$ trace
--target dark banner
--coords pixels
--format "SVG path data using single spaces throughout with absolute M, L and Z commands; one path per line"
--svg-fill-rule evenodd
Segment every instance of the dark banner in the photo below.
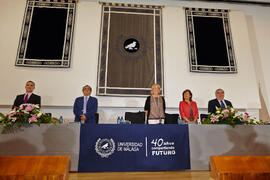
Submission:
M 120 87 L 143 88 L 147 88 L 151 87 L 154 82 L 155 77 L 154 68 L 154 37 L 153 16 L 145 15 L 112 13 L 111 16 L 110 36 L 109 45 L 108 62 L 107 85 L 109 87 Z
M 186 15 L 188 47 L 189 48 L 190 70 L 192 72 L 202 72 L 225 73 L 237 73 L 236 61 L 235 58 L 232 38 L 230 24 L 229 10 L 223 9 L 215 9 L 193 8 L 185 8 Z
M 80 144 L 79 165 L 78 172 L 105 172 L 136 171 L 157 171 L 180 170 L 190 169 L 190 159 L 189 140 L 188 125 L 89 125 L 85 124 L 81 126 Z
M 163 94 L 163 78 L 162 41 L 162 36 L 161 7 L 151 6 L 143 6 L 137 5 L 132 7 L 127 5 L 104 3 L 102 7 L 102 24 L 101 29 L 99 65 L 98 80 L 98 86 L 97 95 L 104 95 L 127 96 L 146 96 L 150 94 L 151 87 L 155 82 L 161 85 L 161 94 Z
M 69 68 L 70 66 L 72 47 L 74 27 L 75 22 L 76 6 L 76 0 L 66 0 L 62 1 L 58 0 L 57 1 L 53 0 L 46 1 L 40 0 L 26 0 L 26 6 L 21 33 L 17 55 L 15 66 L 19 66 L 40 67 L 50 67 Z

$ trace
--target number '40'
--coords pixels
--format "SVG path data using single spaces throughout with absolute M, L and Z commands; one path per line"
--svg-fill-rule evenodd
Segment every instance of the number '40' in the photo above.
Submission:
M 155 146 L 159 146 L 159 147 L 163 145 L 164 140 L 161 138 L 159 139 L 154 139 L 151 141 L 151 145 L 152 144 Z

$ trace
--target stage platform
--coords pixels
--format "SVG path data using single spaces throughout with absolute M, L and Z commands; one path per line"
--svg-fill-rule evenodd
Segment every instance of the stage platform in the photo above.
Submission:
M 125 172 L 95 173 L 70 173 L 69 176 L 69 180 L 109 180 L 133 180 L 137 179 L 144 180 L 180 180 L 178 179 L 185 180 L 211 180 L 209 171 L 164 171 L 162 172 Z
M 236 128 L 226 125 L 187 125 L 188 129 L 190 161 L 190 170 L 209 170 L 209 162 L 210 156 L 231 156 L 248 155 L 252 156 L 261 155 L 270 155 L 270 125 L 264 125 L 252 126 L 242 125 L 236 126 Z M 71 164 L 70 171 L 78 172 L 79 163 L 80 135 L 81 131 L 79 123 L 69 123 L 71 124 L 49 125 L 34 126 L 29 128 L 25 128 L 14 133 L 0 135 L 0 156 L 11 156 L 18 155 L 22 156 L 33 155 L 68 155 L 71 159 Z M 136 135 L 137 130 L 143 127 L 149 130 L 150 135 L 152 127 L 159 126 L 160 134 L 159 138 L 162 136 L 162 132 L 169 132 L 174 128 L 174 132 L 171 138 L 177 139 L 177 129 L 181 130 L 181 125 L 113 125 L 101 124 L 93 126 L 93 129 L 99 133 L 96 135 L 103 139 L 108 133 L 108 131 L 104 132 L 104 127 L 110 129 L 109 134 L 114 135 L 115 131 L 119 132 L 119 129 L 122 129 L 123 133 L 129 133 L 132 131 Z M 115 171 L 124 171 L 120 169 Z M 117 144 L 117 140 L 115 140 L 116 146 Z M 96 147 L 94 143 L 92 147 Z M 174 169 L 167 169 L 168 171 Z M 178 151 L 176 148 L 176 154 Z M 153 171 L 157 171 L 155 168 Z

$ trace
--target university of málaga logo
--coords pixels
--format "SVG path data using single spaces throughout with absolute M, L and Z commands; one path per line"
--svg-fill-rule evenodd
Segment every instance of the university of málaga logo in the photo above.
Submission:
M 103 158 L 108 158 L 115 150 L 115 143 L 113 139 L 103 139 L 99 138 L 96 142 L 95 147 L 96 153 L 100 155 Z
M 125 50 L 130 53 L 133 53 L 138 51 L 140 47 L 140 46 L 139 42 L 135 39 L 134 38 L 130 38 L 128 39 L 124 42 L 124 46 L 123 44 Z

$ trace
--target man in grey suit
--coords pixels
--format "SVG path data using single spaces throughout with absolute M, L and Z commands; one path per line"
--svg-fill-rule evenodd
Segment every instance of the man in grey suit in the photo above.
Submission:
M 211 113 L 215 113 L 216 111 L 216 107 L 221 107 L 223 109 L 229 107 L 227 106 L 233 107 L 231 102 L 227 100 L 224 99 L 224 90 L 219 88 L 215 91 L 216 99 L 210 100 L 208 103 L 208 112 Z

